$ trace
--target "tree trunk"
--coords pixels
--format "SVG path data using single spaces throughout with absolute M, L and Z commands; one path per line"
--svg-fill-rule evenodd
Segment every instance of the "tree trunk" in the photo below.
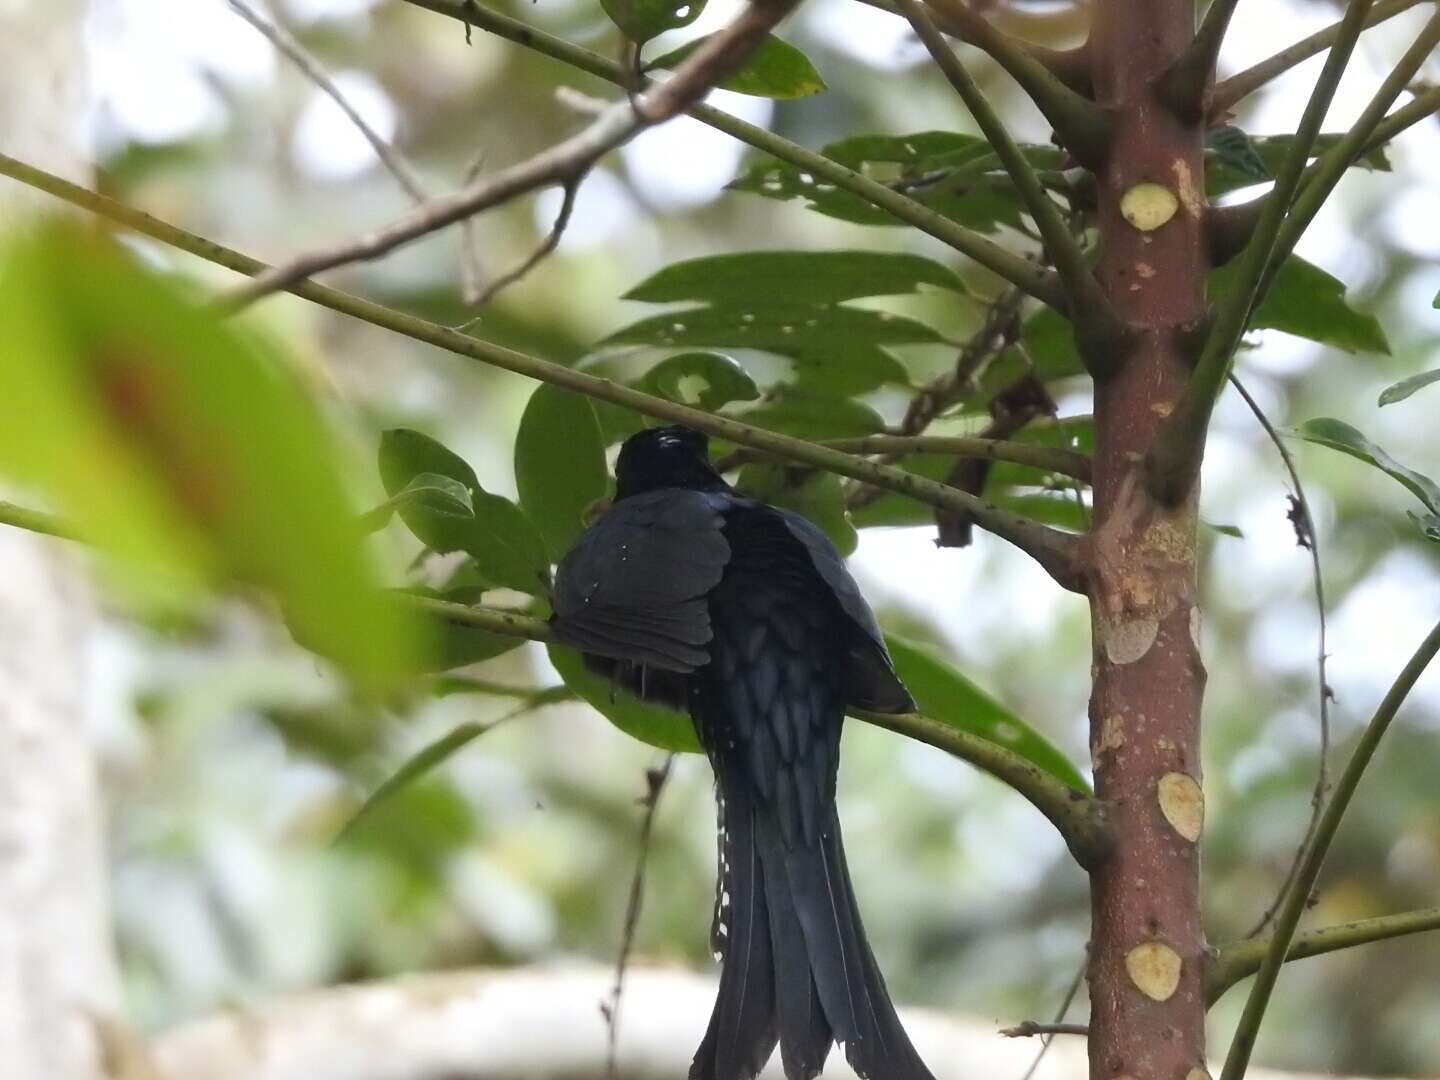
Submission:
M 118 993 L 105 896 L 102 832 L 94 764 L 82 714 L 82 643 L 89 608 L 79 582 L 49 539 L 11 529 L 0 529 L 0 826 L 0 1077 L 12 1080 L 95 1080 L 105 1076 L 97 1024 L 114 1012 Z M 88 182 L 83 37 L 84 3 L 79 0 L 11 0 L 0 7 L 0 149 L 82 182 Z M 0 232 L 41 208 L 52 208 L 16 185 L 0 182 Z
M 1156 99 L 1155 80 L 1194 37 L 1195 0 L 1099 0 L 1091 40 L 1096 96 L 1114 119 L 1114 144 L 1099 178 L 1099 211 L 1104 253 L 1098 272 L 1107 296 L 1137 336 L 1132 350 L 1096 388 L 1095 527 L 1088 545 L 1095 677 L 1089 715 L 1097 794 L 1111 803 L 1115 851 L 1092 875 L 1090 1074 L 1093 1080 L 1185 1080 L 1206 1075 L 1198 844 L 1203 820 L 1199 720 L 1205 674 L 1197 647 L 1195 494 L 1174 510 L 1151 501 L 1144 489 L 1141 464 L 1159 426 L 1178 401 L 1190 367 L 1186 354 L 1204 309 L 1202 128 L 1178 118 Z

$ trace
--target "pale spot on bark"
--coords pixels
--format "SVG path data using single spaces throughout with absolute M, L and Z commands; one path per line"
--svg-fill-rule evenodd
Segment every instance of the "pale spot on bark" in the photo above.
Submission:
M 1200 648 L 1200 641 L 1202 618 L 1200 610 L 1198 606 L 1192 606 L 1189 613 L 1189 626 L 1191 639 L 1194 646 L 1198 651 Z
M 1157 786 L 1158 801 L 1165 818 L 1178 834 L 1193 843 L 1198 841 L 1203 831 L 1204 815 L 1204 795 L 1197 782 L 1187 774 L 1172 771 L 1161 777 Z
M 1123 718 L 1118 715 L 1110 715 L 1103 718 L 1100 727 L 1098 740 L 1092 745 L 1092 762 L 1099 768 L 1101 758 L 1107 753 L 1120 750 L 1126 743 Z
M 1188 1071 L 1184 1080 L 1211 1080 L 1211 1075 L 1205 1068 L 1195 1067 Z
M 1136 271 L 1139 277 L 1146 279 L 1153 278 L 1157 272 L 1154 267 L 1143 261 L 1136 264 Z
M 1155 618 L 1139 617 L 1109 625 L 1105 631 L 1105 652 L 1111 663 L 1118 665 L 1133 663 L 1146 655 L 1153 645 L 1158 635 L 1159 625 Z
M 1176 159 L 1172 164 L 1172 170 L 1175 176 L 1180 199 L 1190 216 L 1198 218 L 1202 212 L 1204 200 L 1187 162 L 1182 159 Z
M 1166 224 L 1177 212 L 1180 202 L 1174 191 L 1163 185 L 1151 182 L 1142 182 L 1131 187 L 1123 195 L 1120 202 L 1121 213 L 1127 222 L 1141 232 L 1151 232 Z
M 1125 957 L 1126 969 L 1134 985 L 1144 994 L 1154 1000 L 1162 1002 L 1168 1000 L 1178 988 L 1182 963 L 1178 954 L 1168 946 L 1160 942 L 1144 942 L 1130 950 Z

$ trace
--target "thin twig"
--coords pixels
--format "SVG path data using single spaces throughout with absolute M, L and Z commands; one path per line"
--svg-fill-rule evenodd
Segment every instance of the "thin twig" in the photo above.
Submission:
M 1305 851 L 1310 844 L 1317 828 L 1329 782 L 1328 759 L 1330 744 L 1330 724 L 1329 705 L 1333 695 L 1327 676 L 1327 612 L 1318 536 L 1309 502 L 1295 461 L 1284 441 L 1258 403 L 1239 379 L 1232 373 L 1230 382 L 1246 403 L 1276 448 L 1290 479 L 1293 490 L 1291 515 L 1298 545 L 1309 552 L 1312 571 L 1312 586 L 1317 611 L 1318 631 L 1317 660 L 1319 734 L 1320 740 L 1316 781 L 1312 793 L 1312 812 L 1305 832 L 1297 849 L 1286 877 L 1273 901 L 1247 936 L 1252 938 L 1263 932 L 1273 919 L 1298 872 Z
M 643 905 L 645 874 L 653 836 L 653 829 L 660 799 L 670 775 L 676 754 L 668 753 L 660 766 L 645 770 L 647 791 L 640 801 L 643 811 L 638 840 L 638 856 L 629 892 L 620 948 L 617 958 L 615 979 L 609 999 L 600 1006 L 607 1023 L 607 1077 L 611 1080 L 618 1080 L 618 1044 L 624 980 Z
M 1213 325 L 1179 403 L 1157 435 L 1146 462 L 1146 482 L 1151 495 L 1163 505 L 1176 506 L 1192 491 L 1199 472 L 1211 415 L 1228 376 L 1235 351 L 1244 332 L 1284 220 L 1290 208 L 1319 130 L 1361 31 L 1372 0 L 1351 0 L 1344 22 L 1304 110 L 1295 138 L 1277 173 L 1275 184 L 1241 258 L 1231 292 L 1219 303 Z
M 423 203 L 428 196 L 415 171 L 398 151 L 371 127 L 338 88 L 323 67 L 284 26 L 266 19 L 245 0 L 226 0 L 230 7 L 269 41 L 275 48 L 289 59 L 309 80 L 335 103 L 370 145 L 382 163 L 408 195 L 417 203 Z
M 1232 17 L 1239 0 L 1213 0 L 1191 43 L 1157 82 L 1157 93 L 1178 115 L 1187 120 L 1199 119 L 1204 110 L 1204 98 Z
M 553 223 L 546 237 L 531 255 L 519 266 L 495 279 L 488 287 L 484 288 L 472 302 L 476 306 L 484 306 L 500 291 L 523 278 L 542 261 L 555 251 L 570 220 L 583 176 L 579 176 L 567 181 L 563 186 L 563 199 Z M 476 320 L 471 320 L 459 328 L 463 331 L 470 328 Z
M 1331 47 L 1341 34 L 1345 21 L 1341 20 L 1303 39 L 1245 70 L 1215 85 L 1211 94 L 1208 113 L 1215 120 L 1229 112 L 1239 101 L 1311 57 Z M 1420 4 L 1425 0 L 1383 0 L 1374 6 L 1365 18 L 1364 27 L 1368 28 Z
M 483 263 L 479 251 L 479 236 L 477 220 L 473 217 L 467 217 L 461 223 L 461 295 L 466 304 L 474 306 L 484 292 L 483 280 L 485 276 Z M 464 178 L 467 185 L 475 183 L 483 170 L 488 155 L 486 151 L 481 151 L 466 170 Z
M 304 253 L 263 273 L 252 282 L 235 290 L 226 300 L 227 306 L 237 309 L 325 270 L 360 261 L 375 259 L 403 245 L 525 193 L 554 184 L 576 182 L 600 157 L 629 141 L 645 129 L 667 121 L 698 102 L 710 89 L 737 69 L 793 6 L 792 1 L 747 5 L 729 25 L 709 38 L 677 68 L 672 78 L 609 108 L 581 132 L 515 165 L 466 186 L 458 192 L 428 200 L 410 214 L 364 236 Z
M 1084 981 L 1088 963 L 1088 946 L 1087 957 L 1080 965 L 1068 988 L 1060 1006 L 1055 1015 L 1054 1025 L 1061 1024 L 1072 1005 Z M 1043 1036 L 1041 1048 L 1022 1077 L 1022 1080 L 1033 1080 L 1054 1041 L 1054 1034 L 1047 1034 Z M 1088 1036 L 1088 1025 L 1085 1032 Z
M 1229 1050 L 1220 1080 L 1240 1080 L 1244 1075 L 1279 973 L 1288 955 L 1299 922 L 1333 840 L 1365 772 L 1388 729 L 1416 682 L 1440 649 L 1440 623 L 1435 625 L 1399 674 L 1369 722 L 1338 781 L 1292 887 L 1288 893 Z
M 1073 1023 L 1045 1023 L 1029 1020 L 1011 1027 L 1000 1029 L 999 1034 L 1008 1038 L 1016 1038 L 1042 1036 L 1067 1035 L 1088 1036 L 1089 1028 L 1087 1024 Z
M 1087 455 L 1067 449 L 999 439 L 959 436 L 881 435 L 819 441 L 821 445 L 849 453 L 865 455 L 880 454 L 897 458 L 912 453 L 943 454 L 1020 464 L 1089 482 L 1091 475 L 1091 461 Z M 717 468 L 723 472 L 764 457 L 762 453 L 746 449 L 733 452 L 715 463 Z

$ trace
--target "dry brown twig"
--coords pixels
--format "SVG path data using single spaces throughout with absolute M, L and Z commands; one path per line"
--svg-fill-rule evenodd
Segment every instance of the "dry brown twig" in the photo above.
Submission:
M 343 265 L 377 258 L 405 244 L 530 191 L 557 184 L 573 184 L 604 154 L 631 140 L 644 129 L 665 122 L 697 103 L 716 85 L 739 68 L 754 49 L 794 6 L 793 0 L 751 4 L 725 28 L 713 35 L 677 69 L 673 77 L 610 107 L 579 133 L 528 159 L 471 184 L 454 193 L 430 199 L 408 215 L 371 233 L 336 245 L 315 249 L 278 265 L 226 296 L 224 306 L 233 311 L 321 272 Z

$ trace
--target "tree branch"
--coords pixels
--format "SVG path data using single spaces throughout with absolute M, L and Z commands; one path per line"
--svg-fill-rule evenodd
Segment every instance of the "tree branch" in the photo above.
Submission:
M 882 183 L 869 178 L 829 158 L 701 102 L 686 110 L 693 118 L 838 187 L 949 245 L 1031 296 L 1064 313 L 1066 296 L 1056 277 L 992 241 Z M 404 0 L 406 2 L 491 33 L 621 87 L 633 87 L 633 73 L 599 55 L 489 9 L 472 0 Z
M 899 7 L 939 67 L 964 102 L 1017 189 L 1039 231 L 1047 253 L 1064 286 L 1079 339 L 1095 340 L 1120 334 L 1118 319 L 1092 272 L 1084 254 L 1055 203 L 1048 197 L 1030 164 L 999 117 L 929 16 L 920 0 L 896 0 Z M 1109 355 L 1113 350 L 1081 350 L 1089 363 L 1101 352 Z
M 1440 929 L 1440 907 L 1355 921 L 1295 935 L 1285 956 L 1286 963 L 1379 941 Z M 1224 947 L 1218 952 L 1206 974 L 1205 987 L 1207 1004 L 1212 1005 L 1235 984 L 1257 972 L 1274 945 L 1269 937 L 1244 940 Z
M 1008 1038 L 1015 1038 L 1041 1036 L 1066 1035 L 1089 1036 L 1089 1025 L 1076 1023 L 1047 1023 L 1029 1020 L 1014 1026 L 1000 1029 L 999 1033 Z
M 1110 137 L 1109 123 L 1103 111 L 1093 100 L 1079 92 L 1046 66 L 1037 55 L 993 26 L 987 18 L 972 9 L 965 0 L 924 0 L 944 25 L 964 41 L 984 51 L 1019 84 L 1051 125 L 1063 146 L 1086 168 L 1097 170 L 1102 166 L 1109 149 Z M 898 11 L 915 24 L 905 0 L 895 0 Z
M 416 173 L 404 157 L 371 127 L 342 93 L 322 66 L 284 26 L 266 19 L 245 0 L 226 0 L 232 10 L 254 28 L 295 65 L 309 80 L 335 103 L 370 145 L 381 162 L 407 194 L 417 203 L 423 203 L 428 196 Z
M 1288 955 L 1294 934 L 1333 840 L 1363 775 L 1389 726 L 1414 685 L 1440 649 L 1440 623 L 1436 624 L 1399 674 L 1369 722 L 1338 781 L 1295 880 L 1285 900 L 1234 1037 L 1219 1080 L 1242 1080 L 1279 973 Z
M 1305 109 L 1295 139 L 1279 171 L 1256 228 L 1243 253 L 1232 291 L 1220 303 L 1202 352 L 1178 406 L 1160 430 L 1146 460 L 1146 482 L 1151 495 L 1163 505 L 1176 506 L 1188 495 L 1198 477 L 1211 415 L 1228 376 L 1234 353 L 1244 332 L 1285 216 L 1292 202 L 1321 125 L 1360 33 L 1372 0 L 1351 0 L 1343 25 Z
M 1341 36 L 1347 21 L 1342 20 L 1313 34 L 1249 68 L 1215 85 L 1212 91 L 1207 112 L 1212 121 L 1217 121 L 1241 100 L 1276 78 L 1313 56 L 1331 47 Z M 1426 0 L 1383 0 L 1371 9 L 1365 19 L 1363 28 L 1371 27 L 1420 4 Z
M 227 304 L 237 308 L 325 270 L 350 263 L 377 258 L 405 244 L 527 192 L 561 182 L 570 187 L 603 155 L 627 142 L 647 128 L 665 122 L 697 103 L 718 83 L 734 72 L 794 6 L 795 0 L 770 0 L 764 3 L 749 3 L 729 25 L 709 38 L 675 70 L 673 77 L 603 111 L 586 129 L 528 159 L 488 177 L 481 178 L 454 193 L 428 200 L 407 216 L 356 239 L 302 254 L 263 273 L 228 297 Z
M 977 524 L 1027 552 L 1065 588 L 1079 592 L 1085 587 L 1076 538 L 994 505 L 967 492 L 829 448 L 665 400 L 598 377 L 473 338 L 451 329 L 312 282 L 299 282 L 287 291 L 344 314 L 478 361 L 676 423 L 686 424 L 720 438 L 899 493 L 941 508 L 971 515 Z M 251 277 L 265 271 L 263 263 L 0 153 L 0 174 L 6 175 L 191 254 Z
M 485 305 L 502 290 L 522 279 L 542 261 L 555 251 L 558 246 L 571 217 L 580 185 L 584 177 L 576 177 L 564 183 L 562 203 L 546 237 L 530 256 L 516 268 L 501 275 L 480 291 L 472 302 L 476 307 Z
M 943 454 L 1020 464 L 1064 475 L 1088 483 L 1091 477 L 1091 461 L 1087 455 L 1066 449 L 1005 440 L 962 436 L 882 435 L 819 441 L 819 445 L 848 453 L 864 455 L 878 454 L 899 455 L 914 453 Z M 721 472 L 767 456 L 757 451 L 741 449 L 715 463 Z
M 20 506 L 10 502 L 0 501 L 0 524 L 6 525 L 32 532 L 74 541 L 83 541 L 81 534 L 72 526 L 54 515 Z
M 1205 112 L 1204 101 L 1229 24 L 1239 0 L 1213 0 L 1189 47 L 1159 79 L 1156 88 L 1158 95 L 1180 118 L 1188 122 L 1198 121 Z

